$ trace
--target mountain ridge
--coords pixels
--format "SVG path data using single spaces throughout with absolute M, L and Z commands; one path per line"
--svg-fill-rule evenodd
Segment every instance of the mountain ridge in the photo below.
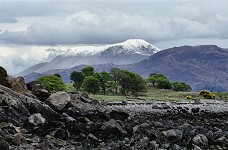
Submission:
M 37 73 L 43 73 L 50 70 L 61 69 L 71 68 L 80 65 L 94 65 L 111 63 L 119 65 L 131 64 L 142 60 L 159 51 L 161 50 L 149 43 L 144 40 L 140 39 L 129 39 L 129 40 L 119 43 L 103 46 L 96 46 L 98 47 L 92 46 L 86 46 L 78 47 L 75 49 L 69 49 L 61 54 L 57 56 L 52 60 L 49 62 L 38 68 L 33 66 L 20 73 L 15 76 L 22 75 L 24 76 L 30 73 L 36 72 Z M 36 70 L 33 68 L 37 68 Z
M 108 64 L 93 65 L 96 71 L 108 71 L 112 68 L 115 67 L 128 70 L 139 74 L 144 77 L 148 77 L 152 73 L 163 73 L 172 81 L 186 82 L 187 84 L 191 85 L 194 91 L 203 89 L 207 89 L 213 91 L 228 91 L 228 49 L 221 48 L 217 46 L 213 45 L 201 45 L 197 46 L 185 46 L 175 47 L 160 51 L 143 60 L 139 62 L 128 65 L 118 65 L 110 63 Z M 54 70 L 45 72 L 45 74 L 49 74 L 58 73 L 62 76 L 65 81 L 70 82 L 69 76 L 72 71 L 79 71 L 83 67 L 88 65 L 82 65 L 62 70 Z M 25 75 L 25 80 L 28 81 L 30 77 Z

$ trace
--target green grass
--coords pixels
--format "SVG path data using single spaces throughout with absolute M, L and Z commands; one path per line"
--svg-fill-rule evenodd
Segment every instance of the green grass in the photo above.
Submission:
M 73 83 L 65 83 L 66 85 L 66 91 L 68 92 L 72 92 L 76 91 L 74 87 L 73 88 Z
M 115 95 L 107 95 L 95 94 L 97 95 L 89 94 L 89 96 L 90 98 L 95 99 L 101 101 L 121 101 L 125 100 L 136 101 L 140 100 L 143 101 L 149 101 L 147 102 L 154 101 L 176 101 L 174 102 L 186 101 L 186 102 L 190 101 L 185 98 L 189 95 L 193 96 L 192 100 L 197 99 L 202 99 L 204 98 L 199 96 L 199 92 L 178 92 L 165 89 L 159 89 L 150 87 L 149 89 L 148 87 L 148 91 L 145 96 L 134 97 L 130 96 L 126 97 L 127 96 Z M 216 94 L 216 99 L 220 100 L 221 99 L 228 101 L 228 92 L 214 92 L 215 96 Z M 66 86 L 67 86 L 67 90 L 68 92 L 72 92 L 75 91 L 75 88 L 74 88 L 72 83 L 67 83 Z
M 93 99 L 95 99 L 101 101 L 107 101 L 111 102 L 116 101 L 122 101 L 128 99 L 124 96 L 114 95 L 96 95 L 90 94 L 89 97 Z
M 164 89 L 150 88 L 149 88 L 147 93 L 145 94 L 147 95 L 136 97 L 128 96 L 112 95 L 94 95 L 90 94 L 89 96 L 93 99 L 95 99 L 101 101 L 120 101 L 124 100 L 135 101 L 145 101 L 149 102 L 154 101 L 174 101 L 178 102 L 183 101 L 190 101 L 186 99 L 186 96 L 189 95 L 193 96 L 193 99 L 200 99 L 197 92 L 177 92 Z

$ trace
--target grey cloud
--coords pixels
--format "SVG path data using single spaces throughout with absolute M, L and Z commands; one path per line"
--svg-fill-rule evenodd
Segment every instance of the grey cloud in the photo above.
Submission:
M 57 8 L 57 4 L 52 1 L 24 1 L 26 0 L 20 1 L 6 1 L 2 0 L 4 1 L 0 1 L 0 23 L 16 23 L 18 22 L 17 18 L 20 17 L 27 17 L 42 16 L 46 16 L 55 14 L 58 10 Z
M 118 42 L 124 40 L 131 38 L 142 38 L 151 41 L 157 41 L 174 40 L 192 38 L 228 38 L 228 34 L 226 26 L 228 26 L 228 17 L 215 14 L 216 15 L 208 15 L 206 18 L 198 8 L 187 9 L 188 12 L 185 12 L 185 7 L 178 10 L 173 10 L 177 15 L 170 16 L 161 18 L 155 15 L 148 14 L 144 12 L 134 13 L 135 14 L 120 13 L 117 11 L 111 9 L 99 10 L 97 12 L 93 12 L 86 10 L 79 11 L 60 20 L 52 20 L 49 22 L 35 23 L 28 27 L 26 31 L 18 32 L 6 31 L 1 34 L 0 40 L 10 43 L 23 44 L 53 45 L 62 44 L 98 44 Z M 187 16 L 189 13 L 191 16 Z
M 57 13 L 54 18 L 50 17 L 49 21 L 36 22 L 31 25 L 24 31 L 4 31 L 0 36 L 0 40 L 6 43 L 37 45 L 48 45 L 71 44 L 101 44 L 119 42 L 131 38 L 141 38 L 151 42 L 156 42 L 160 41 L 186 39 L 193 38 L 217 38 L 224 39 L 228 38 L 228 16 L 225 7 L 221 3 L 226 1 L 215 2 L 210 0 L 197 2 L 193 0 L 187 2 L 178 0 L 168 1 L 149 1 L 145 0 L 141 1 L 102 1 L 97 0 L 92 2 L 85 1 L 84 6 L 82 1 L 66 1 L 69 3 L 63 3 L 63 1 L 58 1 L 54 3 L 50 1 L 39 3 L 37 8 L 33 11 L 27 8 L 29 5 L 34 7 L 34 3 L 30 3 L 26 5 L 27 12 L 33 12 L 30 16 L 41 15 L 46 15 L 50 13 Z M 17 16 L 21 16 L 26 15 L 25 10 Z M 18 10 L 10 14 L 14 17 Z M 214 8 L 214 4 L 218 6 L 218 8 Z M 57 4 L 63 4 L 58 7 Z M 25 6 L 19 6 L 24 8 Z M 62 13 L 63 15 L 58 15 Z

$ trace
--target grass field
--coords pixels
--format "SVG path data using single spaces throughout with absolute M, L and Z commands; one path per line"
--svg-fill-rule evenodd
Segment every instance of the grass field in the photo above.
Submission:
M 190 101 L 186 99 L 187 94 L 188 95 L 190 95 L 193 97 L 192 100 L 197 99 L 195 100 L 204 98 L 199 96 L 199 92 L 178 92 L 164 89 L 150 88 L 149 87 L 148 91 L 145 96 L 134 97 L 130 96 L 113 95 L 107 95 L 95 94 L 97 95 L 89 94 L 89 96 L 90 98 L 95 99 L 101 101 L 119 101 L 128 100 L 135 101 L 139 100 L 148 101 L 174 101 L 178 102 L 183 101 Z M 222 99 L 226 101 L 228 101 L 228 92 L 215 92 L 214 94 L 216 95 L 216 99 L 220 100 Z M 68 92 L 72 92 L 75 91 L 75 90 L 72 83 L 66 84 L 67 86 L 67 90 Z

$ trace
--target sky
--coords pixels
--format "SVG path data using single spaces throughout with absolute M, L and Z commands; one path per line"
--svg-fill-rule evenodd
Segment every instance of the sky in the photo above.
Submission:
M 113 44 L 118 42 L 122 42 L 128 39 L 144 39 L 157 47 L 163 49 L 185 45 L 206 45 L 204 44 L 216 45 L 224 48 L 228 48 L 228 0 L 0 0 L 0 65 L 6 68 L 9 74 L 14 75 L 31 66 L 38 63 L 51 60 L 63 50 L 80 45 L 98 45 Z

